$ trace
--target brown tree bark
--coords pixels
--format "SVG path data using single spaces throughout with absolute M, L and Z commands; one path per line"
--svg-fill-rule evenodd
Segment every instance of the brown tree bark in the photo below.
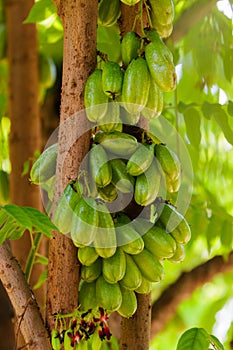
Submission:
M 11 202 L 24 206 L 30 206 L 38 209 L 42 209 L 40 194 L 38 187 L 30 185 L 28 178 L 21 176 L 24 163 L 28 158 L 33 156 L 35 150 L 40 150 L 41 146 L 40 117 L 39 113 L 38 92 L 38 64 L 37 37 L 36 26 L 33 24 L 23 24 L 35 0 L 5 0 L 8 38 L 7 36 L 8 48 L 9 72 L 9 116 L 11 120 L 10 147 L 10 157 L 12 168 L 10 180 L 10 190 Z M 23 237 L 19 240 L 11 242 L 12 252 L 24 269 L 28 254 L 31 248 L 31 242 L 29 234 L 25 233 Z M 32 287 L 36 282 L 41 273 L 45 268 L 38 264 L 34 266 L 30 282 Z M 45 287 L 44 285 L 35 292 L 38 302 L 41 307 L 45 305 Z M 40 252 L 45 254 L 45 250 L 43 247 Z
M 63 77 L 62 80 L 62 93 L 58 153 L 56 179 L 55 204 L 60 196 L 65 186 L 69 181 L 77 178 L 78 170 L 83 158 L 89 149 L 90 136 L 90 132 L 87 132 L 77 140 L 77 133 L 83 134 L 82 130 L 89 129 L 89 123 L 84 119 L 79 116 L 70 122 L 68 122 L 69 118 L 77 112 L 84 108 L 84 88 L 86 80 L 95 67 L 96 63 L 96 37 L 98 4 L 97 0 L 63 0 L 55 2 L 64 27 Z M 57 312 L 67 313 L 71 312 L 77 307 L 78 299 L 79 271 L 79 264 L 77 258 L 77 251 L 72 242 L 68 237 L 55 233 L 49 247 L 48 285 L 47 304 L 47 322 L 51 330 L 55 324 L 51 315 Z M 67 143 L 72 139 L 74 140 L 70 150 L 67 149 Z
M 188 272 L 184 272 L 178 279 L 175 283 L 171 285 L 164 291 L 159 299 L 153 304 L 152 311 L 151 338 L 153 337 L 161 331 L 165 326 L 168 321 L 174 316 L 177 309 L 180 303 L 185 300 L 189 298 L 196 289 L 201 286 L 210 281 L 216 274 L 221 273 L 226 273 L 233 270 L 233 252 L 231 252 L 226 260 L 221 256 L 217 256 Z
M 51 350 L 51 347 L 47 331 L 45 327 L 34 296 L 27 283 L 21 268 L 16 260 L 12 255 L 7 245 L 3 243 L 0 247 L 0 278 L 14 308 L 16 317 L 16 325 L 17 333 L 20 329 L 25 341 L 26 349 L 31 350 Z M 14 348 L 18 350 L 18 347 Z

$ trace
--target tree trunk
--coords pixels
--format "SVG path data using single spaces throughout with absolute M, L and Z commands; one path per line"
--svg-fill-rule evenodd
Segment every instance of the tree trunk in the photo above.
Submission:
M 87 0 L 83 1 L 77 0 L 62 0 L 55 2 L 64 27 L 63 77 L 62 82 L 62 94 L 59 137 L 59 142 L 56 177 L 55 205 L 65 186 L 68 182 L 77 178 L 78 170 L 83 158 L 89 149 L 90 137 L 90 131 L 84 133 L 84 130 L 90 129 L 89 123 L 79 115 L 74 118 L 69 118 L 84 108 L 84 88 L 87 78 L 94 69 L 96 65 L 96 38 L 97 22 L 98 0 Z M 47 306 L 47 322 L 51 330 L 54 326 L 54 321 L 50 316 L 57 312 L 68 313 L 73 311 L 78 306 L 79 264 L 77 258 L 77 250 L 70 239 L 68 237 L 55 233 L 49 247 L 48 285 Z M 83 136 L 78 139 L 79 134 Z M 66 146 L 70 143 L 70 148 Z
M 6 0 L 6 10 L 8 41 L 9 77 L 9 114 L 11 121 L 10 146 L 10 157 L 12 168 L 10 180 L 10 188 L 11 202 L 24 206 L 30 206 L 38 209 L 42 209 L 40 194 L 38 187 L 30 185 L 29 180 L 26 176 L 22 177 L 23 166 L 25 161 L 34 154 L 35 150 L 40 150 L 41 146 L 40 119 L 38 97 L 38 64 L 37 37 L 36 26 L 33 24 L 23 24 L 35 0 Z M 11 242 L 12 252 L 24 269 L 28 254 L 31 248 L 31 242 L 29 234 L 25 233 L 23 237 L 19 240 Z M 33 269 L 32 275 L 30 281 L 31 287 L 37 282 L 38 278 L 44 269 L 39 263 Z M 45 305 L 45 284 L 34 293 L 41 308 Z M 46 253 L 43 247 L 39 252 Z

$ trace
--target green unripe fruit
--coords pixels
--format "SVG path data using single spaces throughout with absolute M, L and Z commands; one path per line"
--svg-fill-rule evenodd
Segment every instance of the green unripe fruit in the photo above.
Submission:
M 138 50 L 140 49 L 140 37 L 134 32 L 127 32 L 124 36 L 122 40 L 121 48 L 122 52 L 122 59 L 125 66 L 128 66 L 131 61 L 135 58 L 136 58 L 138 54 Z
M 104 93 L 109 97 L 113 99 L 117 96 L 121 94 L 122 85 L 123 79 L 123 72 L 118 64 L 114 62 L 106 62 L 103 68 L 102 77 L 102 85 Z
M 116 23 L 118 18 L 119 18 L 121 13 L 120 6 L 120 0 L 101 0 L 98 7 L 98 23 L 105 27 L 110 27 Z

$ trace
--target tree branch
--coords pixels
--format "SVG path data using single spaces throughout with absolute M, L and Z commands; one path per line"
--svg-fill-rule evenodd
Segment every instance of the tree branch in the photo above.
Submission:
M 177 43 L 177 42 L 185 37 L 191 28 L 207 15 L 208 15 L 211 10 L 215 4 L 216 4 L 217 0 L 199 0 L 199 1 L 195 3 L 182 13 L 180 17 L 174 25 L 174 28 L 172 33 L 170 37 L 169 38 L 173 43 Z
M 171 285 L 163 292 L 161 296 L 153 305 L 152 310 L 152 314 L 151 337 L 153 337 L 162 330 L 168 321 L 173 317 L 176 312 L 178 305 L 183 301 L 189 298 L 196 289 L 201 286 L 210 281 L 216 274 L 221 273 L 225 273 L 229 271 L 233 270 L 233 252 L 231 252 L 226 260 L 221 256 L 217 256 L 188 272 L 184 272 L 178 279 L 175 283 Z
M 43 322 L 39 309 L 34 296 L 27 283 L 21 268 L 16 260 L 12 255 L 7 245 L 4 244 L 0 246 L 0 278 L 5 289 L 9 297 L 15 311 L 17 325 L 23 336 L 28 350 L 51 350 L 51 347 L 48 334 Z

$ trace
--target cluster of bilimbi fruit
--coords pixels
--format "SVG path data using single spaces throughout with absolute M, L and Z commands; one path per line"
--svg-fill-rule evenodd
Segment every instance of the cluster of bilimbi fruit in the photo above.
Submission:
M 170 202 L 160 197 L 161 189 L 165 188 L 168 193 L 175 193 L 179 191 L 181 175 L 181 166 L 176 154 L 152 134 L 134 126 L 134 133 L 130 133 L 133 126 L 138 123 L 140 116 L 149 119 L 157 118 L 163 110 L 163 93 L 174 90 L 176 86 L 176 77 L 172 54 L 161 39 L 170 35 L 174 13 L 173 0 L 151 0 L 143 2 L 148 6 L 153 27 L 145 31 L 145 35 L 141 37 L 134 32 L 127 32 L 122 39 L 122 58 L 121 63 L 107 61 L 90 75 L 86 83 L 84 97 L 87 118 L 94 123 L 91 147 L 87 157 L 88 165 L 87 177 L 85 181 L 79 179 L 68 184 L 57 205 L 53 220 L 61 233 L 71 235 L 74 245 L 78 247 L 78 258 L 81 263 L 81 279 L 79 295 L 80 310 L 84 311 L 101 307 L 110 313 L 116 311 L 124 317 L 130 318 L 137 309 L 136 293 L 150 293 L 153 282 L 159 282 L 164 275 L 163 262 L 166 258 L 172 262 L 182 261 L 184 257 L 184 245 L 190 240 L 191 234 L 189 226 L 185 219 Z M 31 173 L 31 182 L 38 183 L 46 188 L 46 184 L 55 179 L 48 170 L 55 166 L 57 147 L 53 145 L 47 149 L 33 166 Z M 142 215 L 132 220 L 126 210 L 110 212 L 109 207 L 120 197 L 122 202 L 129 194 L 142 211 Z M 119 0 L 101 0 L 99 4 L 99 23 L 115 22 L 119 16 L 116 11 Z M 154 208 L 153 218 L 143 214 L 143 207 Z M 124 0 L 127 5 L 133 5 L 140 1 Z

